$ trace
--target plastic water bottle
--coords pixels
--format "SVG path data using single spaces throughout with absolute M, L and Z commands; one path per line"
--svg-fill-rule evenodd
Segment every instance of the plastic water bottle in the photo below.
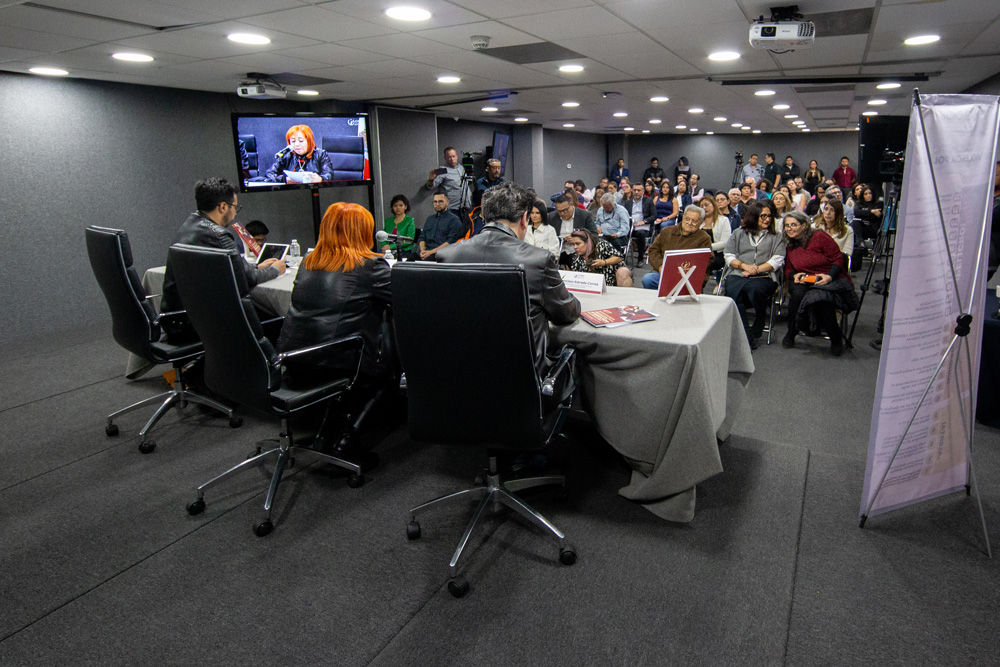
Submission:
M 296 267 L 300 260 L 300 247 L 296 239 L 292 239 L 289 250 L 289 264 L 294 267 Z
M 391 263 L 394 259 L 393 252 L 392 254 L 391 248 L 387 247 L 385 252 L 384 254 L 384 258 L 386 261 Z

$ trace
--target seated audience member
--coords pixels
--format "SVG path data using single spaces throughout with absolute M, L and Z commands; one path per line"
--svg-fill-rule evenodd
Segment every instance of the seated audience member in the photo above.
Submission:
M 613 286 L 632 287 L 631 273 L 628 268 L 624 266 L 624 257 L 618 249 L 589 230 L 582 229 L 573 231 L 567 240 L 576 253 L 569 265 L 569 270 L 578 272 L 595 273 L 603 273 L 606 285 Z
M 632 187 L 632 197 L 622 204 L 632 221 L 633 237 L 641 261 L 647 243 L 652 233 L 652 228 L 656 218 L 655 206 L 652 199 L 643 196 L 644 188 L 637 184 Z
M 684 173 L 680 173 L 676 178 L 675 185 L 672 193 L 676 195 L 679 184 L 683 182 L 683 183 L 687 184 L 688 174 Z
M 585 209 L 592 214 L 596 214 L 596 213 L 600 208 L 600 201 L 601 197 L 605 194 L 605 189 L 601 188 L 596 188 L 594 192 L 594 196 L 589 203 Z
M 684 211 L 680 224 L 664 228 L 651 244 L 649 250 L 649 262 L 653 270 L 642 277 L 642 286 L 647 289 L 658 289 L 660 281 L 660 274 L 663 264 L 664 252 L 672 250 L 684 250 L 700 248 L 706 248 L 711 249 L 712 238 L 706 231 L 701 228 L 705 213 L 704 209 L 690 204 Z
M 655 185 L 652 180 L 647 180 L 643 182 L 644 198 L 652 199 L 658 194 L 657 189 Z
M 758 200 L 755 193 L 755 185 L 745 181 L 740 187 L 740 200 L 737 208 L 740 214 L 742 220 L 750 206 L 753 202 Z
M 619 190 L 618 185 L 615 181 L 609 181 L 607 189 L 605 194 L 609 194 L 613 196 L 616 204 L 622 199 L 622 194 Z
M 586 206 L 584 205 L 582 196 L 576 191 L 575 187 L 571 188 L 567 188 L 563 193 L 570 201 L 575 202 L 575 206 L 581 209 L 586 210 Z
M 759 196 L 761 192 L 768 198 L 772 197 L 771 196 L 773 191 L 773 186 L 772 182 L 765 178 L 760 181 L 757 188 Z M 758 195 L 758 200 L 760 198 Z
M 650 161 L 650 166 L 644 172 L 642 178 L 643 181 L 650 180 L 658 187 L 665 176 L 664 170 L 659 167 L 658 158 L 654 157 Z
M 267 226 L 260 220 L 252 220 L 245 225 L 245 228 L 254 240 L 261 246 L 267 242 L 267 237 L 269 230 Z
M 862 190 L 859 200 L 854 209 L 855 213 L 855 219 L 861 221 L 862 234 L 864 239 L 870 239 L 876 237 L 882 225 L 883 211 L 883 201 L 875 199 L 874 194 L 871 188 L 866 186 Z
M 486 173 L 475 181 L 475 189 L 480 193 L 484 192 L 490 188 L 505 181 L 501 175 L 502 165 L 500 160 L 496 158 L 491 158 L 486 161 Z
M 813 228 L 825 231 L 837 244 L 841 252 L 850 256 L 854 250 L 854 231 L 847 223 L 844 213 L 844 206 L 837 195 L 832 196 L 828 195 L 824 199 L 822 210 L 814 219 L 812 224 Z
M 778 286 L 778 272 L 783 265 L 785 249 L 783 237 L 775 231 L 774 204 L 770 202 L 755 202 L 751 205 L 740 227 L 731 235 L 724 252 L 724 261 L 729 268 L 723 280 L 721 293 L 735 300 L 751 349 L 756 349 L 765 324 L 768 305 Z M 751 306 L 755 309 L 755 319 L 753 324 L 748 323 L 747 308 Z
M 389 234 L 395 234 L 414 239 L 416 230 L 415 221 L 408 213 L 410 209 L 410 203 L 404 194 L 397 194 L 391 198 L 390 209 L 393 215 L 385 218 L 383 229 Z M 406 242 L 399 244 L 392 242 L 387 242 L 380 245 L 381 252 L 391 248 L 394 252 L 397 247 L 407 255 L 412 254 L 414 242 Z
M 435 260 L 434 255 L 441 249 L 458 241 L 463 231 L 463 224 L 455 214 L 448 210 L 449 199 L 445 192 L 440 191 L 434 194 L 432 201 L 435 213 L 427 218 L 424 224 L 419 241 L 419 259 L 428 260 Z
M 575 207 L 569 197 L 563 196 L 555 200 L 555 211 L 549 215 L 548 222 L 556 231 L 559 238 L 566 238 L 573 230 L 585 228 L 597 235 L 597 229 L 592 214 L 587 211 Z
M 700 205 L 706 213 L 702 222 L 702 229 L 712 237 L 712 245 L 713 257 L 708 268 L 708 272 L 713 272 L 724 267 L 723 251 L 732 233 L 729 217 L 720 215 L 714 196 L 704 196 Z
M 758 187 L 759 180 L 752 176 L 748 176 L 743 183 L 749 185 L 751 189 L 751 200 L 761 201 L 769 198 L 766 193 L 762 192 Z
M 814 196 L 809 201 L 804 211 L 808 217 L 814 217 L 819 211 L 819 209 L 826 191 L 826 185 L 819 183 L 814 186 Z
M 840 309 L 845 314 L 858 308 L 858 300 L 844 262 L 844 257 L 836 243 L 822 230 L 813 230 L 805 214 L 794 212 L 787 215 L 783 225 L 786 250 L 784 271 L 789 288 L 788 331 L 782 342 L 783 347 L 793 348 L 798 331 L 812 331 L 821 327 L 831 339 L 831 353 L 839 357 L 843 351 L 842 333 L 834 310 Z
M 771 201 L 774 205 L 776 213 L 775 214 L 776 232 L 780 234 L 782 231 L 781 225 L 785 215 L 794 210 L 786 190 L 781 189 L 773 193 Z
M 692 205 L 693 203 L 691 196 L 688 190 L 688 186 L 686 180 L 682 180 L 677 183 L 674 201 L 674 211 L 683 211 L 688 206 Z
M 294 125 L 286 133 L 287 147 L 278 153 L 274 162 L 265 172 L 265 181 L 272 182 L 287 183 L 285 171 L 303 172 L 303 181 L 307 183 L 316 183 L 333 180 L 333 166 L 330 158 L 326 151 L 316 147 L 313 132 L 308 125 Z
M 536 370 L 543 376 L 550 364 L 546 356 L 549 322 L 556 325 L 572 324 L 579 316 L 581 309 L 579 301 L 567 291 L 558 271 L 556 261 L 549 252 L 522 242 L 527 232 L 529 211 L 534 198 L 518 184 L 508 182 L 489 190 L 483 197 L 483 214 L 486 224 L 482 233 L 465 242 L 445 249 L 440 253 L 439 260 L 444 263 L 494 263 L 520 265 L 524 266 L 528 287 L 529 315 L 535 348 Z M 567 201 L 556 201 L 574 210 Z
M 861 200 L 861 197 L 863 190 L 866 186 L 861 183 L 856 183 L 850 188 L 850 193 L 845 202 L 845 209 L 854 209 Z
M 661 228 L 676 224 L 678 217 L 678 210 L 675 206 L 675 200 L 669 180 L 664 180 L 661 184 L 658 195 L 653 200 L 655 216 L 654 223 L 654 235 L 659 232 Z
M 203 247 L 238 250 L 233 237 L 227 229 L 233 222 L 239 210 L 236 187 L 225 179 L 210 178 L 195 184 L 195 196 L 197 211 L 191 214 L 179 229 L 173 242 Z M 257 284 L 276 278 L 287 270 L 285 262 L 277 259 L 269 259 L 254 265 L 244 262 L 237 263 L 244 272 L 248 286 L 252 290 Z M 197 335 L 186 316 L 166 318 L 161 326 L 169 339 L 174 344 L 198 340 Z M 166 266 L 160 306 L 163 313 L 184 310 L 176 285 L 172 267 L 169 260 Z
M 694 173 L 689 177 L 688 190 L 691 196 L 693 203 L 698 204 L 703 196 L 705 195 L 705 189 L 700 186 L 700 178 L 698 174 Z
M 316 247 L 303 261 L 296 275 L 289 308 L 277 344 L 279 352 L 310 347 L 352 335 L 360 335 L 364 342 L 358 378 L 348 398 L 358 410 L 380 390 L 388 401 L 398 383 L 388 325 L 383 328 L 383 315 L 391 302 L 389 265 L 370 248 L 375 225 L 372 215 L 360 205 L 340 202 L 330 206 L 323 217 Z M 309 356 L 307 362 L 288 362 L 290 375 L 325 376 L 335 377 L 354 370 L 357 357 L 337 354 L 325 357 Z M 343 424 L 328 422 L 324 435 L 327 442 L 336 443 L 335 455 L 354 461 L 369 449 L 343 431 Z M 355 415 L 357 410 L 347 410 Z
M 791 178 L 786 182 L 789 192 L 789 197 L 794 210 L 804 212 L 806 206 L 809 200 L 808 194 L 803 191 L 800 182 L 802 178 Z
M 731 227 L 734 232 L 742 224 L 742 218 L 746 208 L 743 204 L 741 188 L 732 188 L 728 191 L 729 209 L 729 215 L 731 222 Z
M 836 199 L 843 203 L 843 194 L 839 187 L 835 185 L 829 185 L 826 190 L 824 196 L 825 199 Z M 849 209 L 845 206 L 844 214 L 848 225 L 853 227 L 854 217 L 853 212 L 853 208 Z
M 606 187 L 608 182 L 608 178 L 602 178 L 595 188 L 583 191 L 584 196 L 587 206 L 597 197 L 596 192 L 599 188 L 602 192 L 606 191 Z
M 624 246 L 631 228 L 630 216 L 624 206 L 616 203 L 610 193 L 606 193 L 601 200 L 601 207 L 595 217 L 595 223 L 603 238 L 613 245 L 620 251 L 624 252 Z
M 719 215 L 724 218 L 730 225 L 731 231 L 739 226 L 739 220 L 734 221 L 736 214 L 730 207 L 730 199 L 725 191 L 720 191 L 713 196 Z
M 625 165 L 625 160 L 620 157 L 611 172 L 610 179 L 619 182 L 624 178 L 628 178 L 630 174 L 628 169 Z
M 557 259 L 560 246 L 559 240 L 554 227 L 548 224 L 548 215 L 546 207 L 542 202 L 535 200 L 529 210 L 529 218 L 524 241 L 533 246 L 546 249 Z
M 557 197 L 561 196 L 566 195 L 568 190 L 573 190 L 575 194 L 575 180 L 567 180 L 564 184 L 562 192 L 553 195 L 549 198 L 554 202 Z M 577 194 L 573 200 L 576 206 L 579 202 L 579 195 Z

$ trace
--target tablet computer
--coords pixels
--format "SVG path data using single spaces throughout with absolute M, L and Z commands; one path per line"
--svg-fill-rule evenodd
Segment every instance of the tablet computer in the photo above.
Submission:
M 257 264 L 269 259 L 273 258 L 281 260 L 284 259 L 289 249 L 289 244 L 266 243 L 262 246 L 260 254 L 257 259 Z

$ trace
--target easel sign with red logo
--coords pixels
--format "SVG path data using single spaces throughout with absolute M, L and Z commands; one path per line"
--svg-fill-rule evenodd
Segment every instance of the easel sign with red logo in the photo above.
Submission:
M 699 248 L 697 249 L 669 251 L 665 252 L 661 269 L 658 297 L 667 299 L 667 304 L 671 304 L 680 297 L 689 297 L 698 303 L 705 275 L 712 256 L 711 248 Z

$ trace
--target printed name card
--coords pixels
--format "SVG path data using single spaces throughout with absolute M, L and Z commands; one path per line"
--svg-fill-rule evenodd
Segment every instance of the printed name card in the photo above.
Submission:
M 566 271 L 560 271 L 560 274 L 568 291 L 589 294 L 594 294 L 598 295 L 604 293 L 605 289 L 605 279 L 603 273 L 590 273 Z

